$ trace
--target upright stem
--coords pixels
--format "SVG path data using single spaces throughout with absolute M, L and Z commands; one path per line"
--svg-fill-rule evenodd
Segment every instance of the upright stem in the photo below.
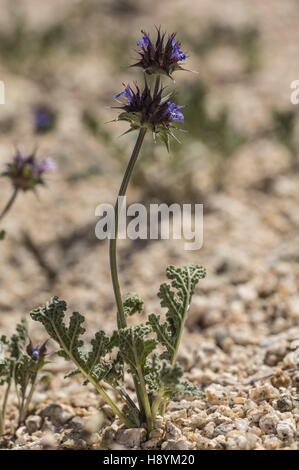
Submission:
M 15 188 L 11 196 L 6 204 L 4 208 L 0 214 L 0 220 L 2 220 L 7 213 L 8 213 L 14 202 L 18 193 L 18 188 Z
M 30 390 L 21 410 L 20 409 L 19 422 L 19 426 L 25 420 L 28 410 L 36 385 L 37 373 L 32 380 Z
M 121 293 L 118 276 L 116 252 L 118 233 L 118 214 L 119 206 L 118 202 L 119 198 L 125 196 L 128 185 L 132 172 L 140 151 L 147 129 L 145 128 L 141 128 L 135 145 L 128 165 L 125 172 L 119 191 L 117 199 L 115 204 L 114 211 L 114 235 L 110 240 L 109 248 L 110 266 L 113 288 L 116 302 L 117 306 L 117 310 L 118 328 L 125 328 L 127 325 L 123 307 Z
M 7 403 L 10 390 L 11 386 L 11 379 L 9 379 L 6 390 L 4 398 L 0 415 L 0 437 L 3 433 L 4 435 L 5 425 L 5 419 Z

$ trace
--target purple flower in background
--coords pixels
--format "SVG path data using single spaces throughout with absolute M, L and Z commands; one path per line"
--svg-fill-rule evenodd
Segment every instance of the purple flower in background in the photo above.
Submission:
M 157 29 L 157 37 L 155 41 L 152 41 L 149 34 L 143 31 L 142 30 L 143 37 L 137 43 L 138 48 L 136 52 L 139 54 L 140 58 L 138 62 L 132 65 L 140 67 L 148 74 L 165 74 L 170 77 L 175 70 L 185 70 L 181 67 L 180 62 L 186 60 L 187 56 L 181 49 L 181 43 L 175 39 L 176 33 L 169 34 L 167 41 L 165 38 L 165 33 L 161 33 L 160 29 Z
M 56 121 L 56 113 L 51 109 L 47 106 L 43 105 L 39 105 L 41 106 L 36 107 L 34 111 L 34 123 L 35 131 L 38 133 L 45 133 L 53 129 L 55 125 Z
M 34 153 L 27 155 L 22 154 L 18 149 L 11 163 L 8 163 L 6 169 L 2 174 L 2 176 L 6 176 L 10 178 L 15 188 L 25 191 L 35 188 L 36 185 L 44 184 L 43 176 L 48 171 L 54 171 L 57 167 L 50 157 L 43 160 L 37 161 Z

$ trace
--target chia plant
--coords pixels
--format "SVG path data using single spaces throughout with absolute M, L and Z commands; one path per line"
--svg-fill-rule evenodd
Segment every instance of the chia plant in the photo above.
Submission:
M 0 385 L 5 388 L 3 401 L 0 406 L 0 436 L 5 433 L 5 421 L 9 395 L 14 385 L 18 403 L 18 426 L 23 423 L 28 413 L 29 408 L 36 386 L 41 379 L 40 372 L 44 365 L 48 362 L 45 358 L 47 350 L 45 342 L 40 346 L 33 347 L 31 340 L 29 339 L 26 319 L 23 318 L 16 328 L 15 332 L 10 339 L 3 335 L 0 338 Z
M 6 165 L 6 169 L 0 174 L 0 176 L 9 178 L 13 186 L 13 190 L 11 195 L 4 207 L 0 213 L 0 223 L 11 209 L 20 191 L 25 192 L 31 190 L 36 191 L 36 186 L 45 184 L 44 175 L 47 171 L 55 169 L 55 163 L 49 158 L 38 161 L 34 152 L 28 155 L 24 154 L 17 149 L 16 153 L 11 162 Z M 4 238 L 5 234 L 5 230 L 0 230 L 0 240 Z
M 46 350 L 46 344 L 34 347 L 28 335 L 27 323 L 25 319 L 22 319 L 11 338 L 7 338 L 5 335 L 0 336 L 0 386 L 4 387 L 4 396 L 0 408 L 0 436 L 5 433 L 5 420 L 7 407 L 12 386 L 14 385 L 18 403 L 18 426 L 24 421 L 27 415 L 34 391 L 39 380 L 40 371 L 47 361 L 45 360 Z M 22 191 L 36 190 L 36 186 L 45 184 L 44 179 L 44 175 L 47 170 L 54 169 L 54 164 L 50 158 L 37 162 L 35 154 L 25 155 L 18 150 L 10 163 L 8 163 L 5 170 L 1 175 L 10 178 L 13 188 L 13 192 L 5 206 L 0 214 L 0 222 L 6 216 L 12 207 L 19 192 Z M 5 231 L 0 229 L 0 241 L 5 237 Z
M 118 204 L 119 196 L 124 196 L 145 137 L 149 133 L 163 141 L 169 150 L 169 139 L 175 136 L 177 125 L 184 122 L 182 107 L 171 101 L 173 93 L 167 94 L 161 82 L 161 76 L 171 77 L 178 70 L 184 70 L 181 64 L 186 60 L 186 55 L 181 49 L 181 45 L 174 33 L 167 37 L 158 28 L 155 42 L 146 32 L 142 31 L 142 39 L 137 42 L 138 62 L 133 65 L 141 68 L 144 74 L 144 84 L 124 85 L 124 90 L 114 95 L 120 112 L 116 120 L 129 122 L 128 132 L 138 131 L 137 139 L 122 181 L 115 206 L 115 236 L 110 239 L 109 251 L 111 275 L 117 310 L 117 328 L 110 337 L 103 331 L 98 331 L 88 346 L 83 338 L 85 317 L 77 312 L 73 313 L 67 323 L 65 319 L 67 303 L 55 296 L 43 306 L 31 311 L 31 317 L 35 320 L 41 322 L 49 335 L 59 346 L 58 354 L 74 363 L 75 369 L 67 375 L 82 374 L 85 383 L 90 382 L 128 428 L 145 426 L 148 432 L 152 431 L 154 420 L 158 414 L 163 415 L 170 400 L 181 396 L 190 395 L 201 396 L 200 389 L 182 378 L 183 370 L 177 361 L 178 352 L 187 314 L 195 288 L 199 280 L 205 277 L 205 269 L 201 266 L 194 264 L 178 267 L 168 266 L 165 274 L 170 282 L 161 284 L 158 294 L 162 308 L 167 310 L 164 322 L 159 315 L 150 314 L 146 322 L 130 326 L 130 317 L 143 311 L 144 301 L 136 294 L 122 295 L 119 283 L 116 252 L 118 233 Z M 136 393 L 136 399 L 130 395 L 125 386 L 124 377 L 125 371 L 132 375 Z M 118 398 L 111 398 L 107 391 L 107 385 L 113 389 Z M 117 403 L 121 401 L 126 406 L 120 407 Z

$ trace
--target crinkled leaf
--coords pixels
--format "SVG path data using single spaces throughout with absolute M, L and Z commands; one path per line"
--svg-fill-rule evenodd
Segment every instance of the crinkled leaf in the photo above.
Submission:
M 130 366 L 130 370 L 134 373 L 137 369 L 139 365 L 144 369 L 146 360 L 149 355 L 155 348 L 157 344 L 156 340 L 152 338 L 147 338 L 148 334 L 152 331 L 150 326 L 142 324 L 135 326 L 127 327 L 119 330 L 119 344 L 120 352 L 122 356 L 124 361 Z
M 123 304 L 126 317 L 127 316 L 131 316 L 136 313 L 140 313 L 143 311 L 144 307 L 144 302 L 140 296 L 136 293 L 129 293 L 126 297 L 124 302 Z
M 205 277 L 206 273 L 205 269 L 201 266 L 193 264 L 180 267 L 168 266 L 166 273 L 171 282 L 170 284 L 164 283 L 161 285 L 158 295 L 161 300 L 161 307 L 167 308 L 166 317 L 166 322 L 161 323 L 159 316 L 153 314 L 149 316 L 148 322 L 155 332 L 160 343 L 164 345 L 166 349 L 166 353 L 162 357 L 170 359 L 174 356 L 176 350 L 177 342 L 179 338 L 186 319 L 187 312 L 189 308 L 192 296 L 196 285 L 200 279 Z
M 82 325 L 85 319 L 80 313 L 75 312 L 71 315 L 68 327 L 64 321 L 65 313 L 68 305 L 57 297 L 53 297 L 47 304 L 31 312 L 31 317 L 35 320 L 41 322 L 45 327 L 49 335 L 59 344 L 60 348 L 58 354 L 66 359 L 71 359 L 77 366 L 78 370 L 86 376 L 98 382 L 104 380 L 109 383 L 116 383 L 120 375 L 119 369 L 120 365 L 116 367 L 113 361 L 103 361 L 102 359 L 114 346 L 115 340 L 113 336 L 113 345 L 110 338 L 102 331 L 97 332 L 94 338 L 91 342 L 91 348 L 89 352 L 83 352 L 82 347 L 84 343 L 81 337 L 84 333 L 85 329 Z M 70 374 L 77 374 L 77 369 Z

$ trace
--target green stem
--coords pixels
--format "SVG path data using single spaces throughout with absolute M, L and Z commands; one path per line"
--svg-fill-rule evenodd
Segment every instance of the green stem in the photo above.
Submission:
M 179 332 L 176 338 L 174 347 L 170 362 L 172 366 L 175 362 L 177 357 L 178 351 L 182 336 L 189 306 L 190 302 L 190 281 L 188 277 L 188 285 L 185 293 L 186 293 L 182 318 L 182 322 L 181 323 Z M 167 398 L 162 404 L 160 403 L 163 399 L 163 385 L 158 391 L 157 395 L 153 403 L 152 407 L 152 411 L 154 418 L 161 405 L 161 416 L 165 415 L 166 408 L 169 401 Z
M 36 374 L 33 379 L 31 385 L 29 393 L 23 406 L 21 412 L 20 410 L 19 422 L 19 426 L 24 421 L 28 412 L 28 409 L 34 392 L 36 385 L 37 374 Z
M 147 424 L 147 430 L 149 434 L 153 428 L 153 421 L 151 408 L 147 392 L 142 369 L 138 358 L 136 356 L 137 365 L 136 369 L 137 371 L 139 382 L 136 379 L 135 386 L 138 385 L 141 395 L 142 403 L 146 420 Z
M 11 196 L 6 204 L 4 208 L 0 214 L 0 220 L 2 220 L 7 213 L 8 213 L 12 206 L 17 196 L 18 192 L 18 188 L 15 188 Z
M 11 379 L 9 379 L 3 401 L 0 417 L 0 434 L 1 436 L 4 432 L 5 428 L 5 419 L 7 404 L 9 394 L 11 386 Z
M 127 324 L 123 307 L 118 275 L 116 252 L 118 233 L 118 213 L 119 209 L 118 198 L 125 196 L 129 181 L 141 148 L 147 129 L 145 128 L 141 128 L 129 162 L 124 175 L 119 191 L 116 203 L 114 209 L 114 233 L 110 241 L 109 247 L 110 267 L 114 294 L 117 306 L 117 310 L 118 328 L 125 328 Z
M 55 325 L 53 325 L 53 328 L 59 341 L 60 346 L 63 348 L 70 358 L 80 371 L 84 377 L 86 377 L 88 381 L 92 384 L 105 401 L 107 402 L 114 412 L 123 422 L 127 427 L 135 427 L 135 423 L 133 423 L 130 419 L 125 416 L 105 391 L 101 385 L 94 380 L 92 376 L 87 373 L 81 365 L 76 359 L 73 355 L 71 351 L 67 348 Z

